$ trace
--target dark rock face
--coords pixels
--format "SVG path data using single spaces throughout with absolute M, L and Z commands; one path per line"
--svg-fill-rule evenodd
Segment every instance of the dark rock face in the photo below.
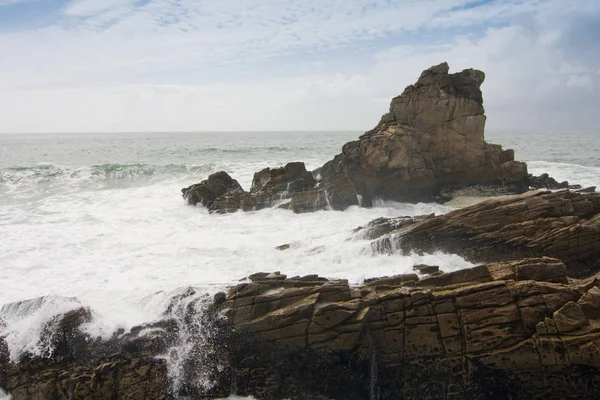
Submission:
M 246 197 L 242 206 L 245 211 L 263 209 L 261 208 L 271 207 L 280 202 L 305 191 L 313 189 L 317 183 L 311 172 L 306 170 L 304 162 L 291 162 L 280 168 L 266 168 L 254 174 L 252 185 L 250 191 L 250 195 Z
M 191 287 L 187 292 L 174 299 L 163 320 L 134 327 L 128 332 L 118 331 L 108 340 L 90 337 L 80 327 L 92 318 L 89 308 L 82 307 L 55 317 L 44 326 L 40 340 L 42 347 L 48 351 L 40 356 L 24 353 L 17 364 L 10 361 L 6 342 L 0 337 L 0 386 L 11 394 L 13 400 L 46 399 L 159 399 L 163 400 L 181 397 L 193 399 L 227 397 L 231 386 L 231 373 L 227 365 L 228 350 L 221 342 L 229 337 L 227 332 L 221 330 L 221 317 L 213 310 L 225 300 L 223 292 L 212 301 L 206 296 L 193 296 L 197 294 Z M 167 356 L 178 365 L 169 367 Z M 219 336 L 209 341 L 204 339 L 210 335 Z M 167 314 L 177 315 L 181 318 L 169 318 Z M 182 336 L 190 341 L 182 344 Z M 201 307 L 198 302 L 211 303 Z
M 551 190 L 573 188 L 571 189 L 581 189 L 581 186 L 577 185 L 571 186 L 570 187 L 569 182 L 565 181 L 561 182 L 557 182 L 554 178 L 545 173 L 539 176 L 534 176 L 529 174 L 527 179 L 529 186 L 538 189 L 549 189 Z
M 418 218 L 380 219 L 372 221 L 360 234 L 369 239 L 380 238 L 372 244 L 375 251 L 386 253 L 398 248 L 404 251 L 430 252 L 440 250 L 461 255 L 473 262 L 482 262 L 514 260 L 526 257 L 550 256 L 560 259 L 567 265 L 570 276 L 581 277 L 597 271 L 600 266 L 600 195 L 593 193 L 587 194 L 568 191 L 552 192 L 542 191 L 489 200 L 439 216 L 426 216 Z
M 235 195 L 239 193 L 240 197 L 243 190 L 237 181 L 230 177 L 226 172 L 221 171 L 209 176 L 208 179 L 198 184 L 192 185 L 186 188 L 182 189 L 182 195 L 190 205 L 196 205 L 199 203 L 211 211 L 227 210 L 231 209 L 236 210 L 239 208 L 240 201 Z
M 470 69 L 454 74 L 448 74 L 449 66 L 445 63 L 424 71 L 416 83 L 406 88 L 402 94 L 392 100 L 389 112 L 383 116 L 376 128 L 362 135 L 358 141 L 348 143 L 342 148 L 342 153 L 324 165 L 321 171 L 323 189 L 327 194 L 331 206 L 336 209 L 343 209 L 351 205 L 369 206 L 377 197 L 401 201 L 426 201 L 451 197 L 455 191 L 461 190 L 461 194 L 475 194 L 520 193 L 528 190 L 526 164 L 514 161 L 514 151 L 502 150 L 501 146 L 488 144 L 484 140 L 485 115 L 480 87 L 484 79 L 484 72 Z
M 295 196 L 301 198 L 304 192 L 312 190 L 317 183 L 311 172 L 307 171 L 303 162 L 291 162 L 280 168 L 266 168 L 254 174 L 252 185 L 250 192 L 244 191 L 237 181 L 231 178 L 227 173 L 223 171 L 210 175 L 208 179 L 192 186 L 182 189 L 183 196 L 191 206 L 200 204 L 207 208 L 211 213 L 228 213 L 235 212 L 241 209 L 245 211 L 259 210 L 268 207 L 272 207 Z M 289 204 L 283 204 L 281 208 L 288 208 Z
M 231 364 L 235 374 L 235 385 L 238 394 L 255 396 L 259 399 L 412 399 L 421 398 L 454 399 L 529 398 L 533 399 L 596 398 L 600 395 L 600 293 L 598 277 L 567 283 L 566 268 L 558 259 L 538 258 L 514 262 L 496 263 L 415 281 L 404 276 L 371 281 L 365 286 L 352 287 L 345 281 L 327 281 L 316 277 L 256 279 L 231 289 L 225 304 L 231 324 L 237 335 L 231 345 Z
M 27 354 L 22 355 L 19 363 L 11 363 L 7 357 L 3 357 L 0 367 L 0 386 L 9 392 L 14 400 L 37 399 L 106 399 L 110 398 L 129 399 L 166 399 L 169 394 L 169 382 L 165 360 L 153 358 L 174 343 L 176 326 L 149 325 L 138 329 L 136 333 L 129 333 L 118 339 L 119 331 L 108 341 L 94 340 L 80 330 L 80 325 L 90 320 L 90 310 L 83 307 L 56 317 L 47 324 L 40 340 L 48 351 L 42 358 Z M 0 339 L 1 348 L 7 347 L 4 339 Z M 149 333 L 142 333 L 145 328 Z

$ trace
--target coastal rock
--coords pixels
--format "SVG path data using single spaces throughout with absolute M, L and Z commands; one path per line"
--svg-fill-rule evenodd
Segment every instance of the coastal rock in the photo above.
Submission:
M 291 162 L 280 168 L 266 168 L 254 174 L 253 180 L 249 195 L 245 199 L 243 206 L 244 211 L 264 209 L 262 208 L 271 207 L 278 203 L 290 198 L 298 193 L 313 189 L 317 183 L 311 172 L 306 170 L 304 162 Z
M 528 175 L 526 163 L 514 161 L 514 150 L 503 150 L 501 146 L 486 143 L 484 139 L 485 115 L 480 87 L 486 77 L 481 70 L 467 69 L 450 75 L 448 64 L 444 63 L 424 70 L 417 82 L 407 87 L 401 95 L 392 99 L 389 110 L 375 128 L 343 146 L 342 152 L 316 170 L 317 181 L 301 162 L 290 163 L 280 168 L 267 168 L 255 173 L 251 190 L 247 194 L 224 172 L 199 184 L 183 189 L 184 196 L 190 204 L 200 203 L 209 208 L 215 203 L 213 211 L 230 212 L 238 208 L 248 211 L 276 205 L 301 213 L 324 209 L 343 210 L 350 206 L 370 207 L 376 199 L 403 201 L 444 201 L 458 195 L 481 196 L 521 193 L 527 191 L 530 184 L 536 185 L 550 182 L 550 178 L 538 179 Z M 229 191 L 233 191 L 221 203 L 214 200 Z
M 514 150 L 504 150 L 498 145 L 489 144 L 484 141 L 484 128 L 486 119 L 480 87 L 486 77 L 482 71 L 470 69 L 450 75 L 448 64 L 444 63 L 425 70 L 414 85 L 408 86 L 401 95 L 392 100 L 389 111 L 374 129 L 364 134 L 357 141 L 346 143 L 341 153 L 322 167 L 320 185 L 328 198 L 328 203 L 335 209 L 344 209 L 351 205 L 370 206 L 375 198 L 381 198 L 400 201 L 428 201 L 448 198 L 456 194 L 493 194 L 522 193 L 528 189 L 526 164 L 514 161 Z
M 307 171 L 303 162 L 291 162 L 280 168 L 266 168 L 254 174 L 252 185 L 249 192 L 244 191 L 237 181 L 231 178 L 226 172 L 222 171 L 210 175 L 208 179 L 186 188 L 181 189 L 183 196 L 191 206 L 200 204 L 208 209 L 210 213 L 231 213 L 242 209 L 246 211 L 258 210 L 282 203 L 281 208 L 291 208 L 298 211 L 303 206 L 298 204 L 304 193 L 312 191 L 317 183 L 311 172 Z M 310 196 L 310 207 L 305 207 L 307 211 L 313 211 L 314 199 Z M 290 207 L 285 201 L 296 197 L 294 205 Z
M 224 171 L 220 171 L 211 175 L 205 180 L 198 184 L 195 184 L 182 189 L 183 198 L 191 205 L 196 205 L 199 203 L 211 211 L 213 205 L 218 198 L 232 191 L 243 191 L 243 190 L 237 181 L 232 178 Z M 231 203 L 221 199 L 217 204 L 224 203 L 228 205 Z
M 535 176 L 529 173 L 527 180 L 529 186 L 538 189 L 548 189 L 552 190 L 572 188 L 573 189 L 581 189 L 581 187 L 577 185 L 570 187 L 569 183 L 568 181 L 558 182 L 553 178 L 546 173 L 539 176 Z
M 594 193 L 586 194 L 566 190 L 557 192 L 542 191 L 501 198 L 492 199 L 442 215 L 416 218 L 377 219 L 358 232 L 363 238 L 376 239 L 372 245 L 374 250 L 381 253 L 389 253 L 394 251 L 413 252 L 426 252 L 443 251 L 460 255 L 473 263 L 483 262 L 517 260 L 526 257 L 550 256 L 561 260 L 567 267 L 570 276 L 581 277 L 600 270 L 600 195 Z
M 181 295 L 174 297 L 164 319 L 134 327 L 130 331 L 117 330 L 110 339 L 93 338 L 80 327 L 91 320 L 92 314 L 88 308 L 82 307 L 54 317 L 44 326 L 40 341 L 46 352 L 40 355 L 22 354 L 17 363 L 10 360 L 5 340 L 0 337 L 0 386 L 12 395 L 12 400 L 47 399 L 125 399 L 129 400 L 187 398 L 194 399 L 227 397 L 231 384 L 231 372 L 223 362 L 227 360 L 227 348 L 219 341 L 229 338 L 228 334 L 220 329 L 220 316 L 211 310 L 225 302 L 225 293 L 215 294 L 213 302 L 209 296 L 197 296 L 195 290 L 189 289 Z M 220 338 L 209 341 L 203 338 L 214 335 Z M 179 316 L 170 319 L 167 314 Z
M 234 334 L 229 344 L 232 368 L 236 371 L 235 386 L 238 395 L 267 399 L 291 398 L 356 399 L 376 398 L 380 399 L 425 398 L 447 399 L 526 398 L 534 399 L 597 398 L 600 394 L 600 309 L 598 276 L 567 284 L 566 269 L 558 259 L 533 258 L 507 263 L 494 263 L 418 281 L 411 287 L 404 286 L 405 277 L 375 279 L 362 286 L 351 286 L 345 281 L 292 278 L 281 280 L 258 280 L 231 288 L 224 306 Z M 547 267 L 553 270 L 549 275 L 543 272 Z
M 95 339 L 82 331 L 81 325 L 92 320 L 89 308 L 82 307 L 56 316 L 45 324 L 39 343 L 47 352 L 39 357 L 24 353 L 17 364 L 12 362 L 5 356 L 0 364 L 0 386 L 11 394 L 13 400 L 38 399 L 104 399 L 108 398 L 131 399 L 167 399 L 169 392 L 169 382 L 166 360 L 154 358 L 174 344 L 176 334 L 165 329 L 168 325 L 158 323 L 132 329 L 129 333 L 116 332 L 113 338 L 107 340 Z M 0 348 L 7 348 L 4 340 L 0 338 Z M 156 346 L 159 341 L 162 345 Z
M 90 311 L 83 306 L 53 319 L 49 324 L 61 340 L 51 341 L 65 351 L 52 351 L 53 357 L 29 357 L 14 365 L 4 355 L 0 360 L 0 386 L 12 394 L 13 399 L 117 399 L 224 398 L 233 394 L 261 399 L 403 399 L 422 398 L 451 399 L 528 398 L 532 399 L 593 398 L 600 397 L 600 274 L 584 280 L 568 279 L 566 266 L 559 260 L 546 257 L 493 263 L 423 278 L 415 274 L 369 279 L 363 285 L 351 285 L 345 280 L 333 280 L 313 275 L 290 277 L 278 272 L 254 273 L 224 293 L 217 293 L 208 304 L 192 287 L 174 297 L 166 312 L 179 318 L 167 319 L 117 332 L 108 340 L 87 338 L 85 346 L 78 338 L 87 335 L 79 328 L 90 319 Z M 414 270 L 422 270 L 432 266 L 417 265 Z M 7 346 L 0 337 L 0 351 Z

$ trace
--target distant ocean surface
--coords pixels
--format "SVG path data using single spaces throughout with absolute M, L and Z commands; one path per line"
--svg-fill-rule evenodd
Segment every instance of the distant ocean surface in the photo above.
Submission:
M 345 278 L 356 283 L 373 276 L 412 272 L 412 265 L 419 262 L 439 265 L 446 271 L 469 267 L 469 263 L 457 256 L 441 254 L 394 256 L 372 254 L 369 243 L 355 238 L 351 230 L 378 217 L 448 212 L 452 207 L 436 204 L 412 204 L 381 202 L 373 209 L 352 208 L 344 212 L 324 211 L 299 215 L 276 209 L 226 215 L 209 215 L 205 209 L 187 206 L 181 197 L 180 188 L 200 181 L 218 170 L 226 170 L 248 191 L 254 173 L 265 167 L 281 166 L 290 161 L 304 161 L 309 169 L 315 169 L 340 152 L 343 144 L 358 137 L 362 132 L 301 132 L 233 133 L 82 134 L 0 135 L 0 305 L 41 296 L 45 298 L 22 307 L 4 306 L 0 311 L 0 335 L 6 335 L 13 359 L 25 350 L 41 355 L 38 340 L 41 325 L 54 315 L 84 305 L 92 307 L 94 320 L 85 327 L 91 334 L 108 336 L 119 327 L 126 328 L 159 318 L 172 298 L 190 285 L 212 293 L 252 273 L 260 271 L 281 271 L 289 276 L 317 273 L 323 276 Z M 515 149 L 516 159 L 528 162 L 530 173 L 548 173 L 559 181 L 566 180 L 586 186 L 600 185 L 600 133 L 553 134 L 495 132 L 486 134 L 486 141 Z M 292 242 L 290 251 L 277 251 L 274 246 Z

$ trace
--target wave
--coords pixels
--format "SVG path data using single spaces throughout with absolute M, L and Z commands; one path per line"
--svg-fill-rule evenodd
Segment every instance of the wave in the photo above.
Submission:
M 585 166 L 577 164 L 564 163 L 544 161 L 528 161 L 527 163 L 529 172 L 535 175 L 539 175 L 543 173 L 547 173 L 558 181 L 567 181 L 571 184 L 581 184 L 583 187 L 594 186 L 600 187 L 600 166 Z
M 11 184 L 30 183 L 41 184 L 59 180 L 66 181 L 93 181 L 97 182 L 106 181 L 134 180 L 142 178 L 170 177 L 183 176 L 194 174 L 205 174 L 215 169 L 216 165 L 211 163 L 202 165 L 178 165 L 174 164 L 162 165 L 138 164 L 109 164 L 75 167 L 46 164 L 40 165 L 11 167 L 0 169 L 0 184 Z
M 219 148 L 215 147 L 201 148 L 187 152 L 192 155 L 201 155 L 217 153 L 221 153 L 225 154 L 232 153 L 241 153 L 245 154 L 258 152 L 262 154 L 262 153 L 267 152 L 295 152 L 305 150 L 311 150 L 314 148 L 308 147 L 295 147 L 273 146 L 268 147 L 253 147 L 231 148 Z

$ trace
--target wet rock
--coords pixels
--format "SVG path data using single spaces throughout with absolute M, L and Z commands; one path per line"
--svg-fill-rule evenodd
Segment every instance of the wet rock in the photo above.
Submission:
M 555 280 L 565 270 L 558 267 L 559 261 L 545 258 L 484 265 L 443 275 L 437 286 L 421 280 L 413 287 L 402 286 L 406 277 L 367 279 L 364 285 L 353 287 L 341 281 L 319 282 L 312 277 L 305 282 L 290 278 L 276 283 L 277 290 L 267 281 L 259 281 L 230 289 L 225 305 L 233 333 L 230 352 L 238 395 L 252 395 L 259 399 L 284 398 L 296 399 L 311 398 L 350 399 L 449 398 L 594 398 L 599 396 L 600 348 L 600 302 L 596 301 L 600 292 L 598 277 L 570 283 L 556 283 L 536 278 Z M 548 275 L 542 272 L 545 267 L 556 271 Z
M 364 283 L 367 286 L 396 286 L 412 282 L 416 283 L 419 279 L 416 274 L 401 274 L 388 277 L 389 276 L 375 278 L 365 279 Z
M 566 265 L 570 276 L 577 277 L 586 276 L 597 271 L 600 266 L 600 196 L 594 193 L 584 194 L 565 190 L 556 192 L 532 192 L 522 195 L 489 200 L 435 217 L 416 218 L 411 221 L 403 218 L 399 224 L 396 220 L 377 219 L 359 234 L 366 238 L 379 238 L 372 243 L 374 251 L 383 253 L 404 252 L 426 252 L 443 251 L 460 255 L 475 263 L 484 262 L 518 260 L 523 258 L 546 256 L 558 259 Z M 519 275 L 541 279 L 541 272 L 528 269 L 533 267 L 522 266 Z M 562 265 L 543 268 L 549 274 L 558 272 Z
M 591 187 L 582 188 L 578 188 L 577 192 L 582 193 L 592 193 L 596 192 L 596 186 L 589 186 Z
M 439 272 L 439 266 L 434 266 L 423 264 L 418 264 L 413 266 L 413 270 L 418 272 L 422 274 L 426 274 L 430 275 Z
M 566 189 L 570 187 L 569 182 L 566 181 L 562 182 L 557 182 L 554 178 L 550 177 L 547 173 L 545 173 L 539 176 L 534 176 L 529 174 L 527 179 L 529 186 L 538 189 L 549 189 L 553 190 L 560 189 Z
M 43 327 L 40 339 L 40 347 L 47 349 L 48 353 L 47 356 L 58 357 L 66 357 L 81 358 L 89 355 L 89 337 L 80 330 L 82 324 L 92 321 L 91 310 L 87 307 L 80 307 L 80 308 L 64 313 L 53 318 Z
M 303 162 L 291 162 L 280 168 L 266 168 L 254 174 L 254 176 L 250 193 L 252 200 L 252 209 L 260 209 L 273 206 L 276 203 L 291 197 L 295 194 L 313 189 L 317 183 L 310 171 L 307 171 Z
M 282 251 L 290 249 L 291 245 L 291 244 L 287 243 L 289 244 L 284 244 L 277 246 L 276 245 L 276 249 Z
M 197 205 L 198 203 L 210 210 L 213 205 L 218 198 L 231 191 L 238 192 L 243 190 L 237 181 L 232 178 L 224 171 L 220 171 L 211 175 L 205 180 L 198 184 L 192 185 L 186 188 L 182 189 L 183 198 L 191 205 Z M 230 204 L 231 199 L 225 202 L 223 198 L 221 201 L 228 205 Z

